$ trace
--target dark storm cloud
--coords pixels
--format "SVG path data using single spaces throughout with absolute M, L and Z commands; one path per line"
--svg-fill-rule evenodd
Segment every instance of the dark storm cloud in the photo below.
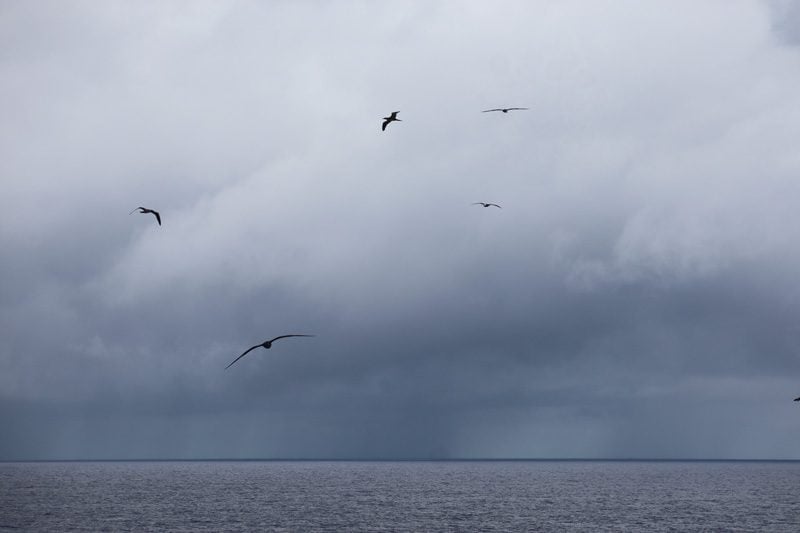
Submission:
M 0 413 L 2 458 L 229 457 L 794 457 L 799 428 L 791 400 L 800 388 L 796 231 L 798 100 L 793 62 L 774 42 L 766 4 L 693 5 L 694 18 L 678 17 L 669 5 L 545 3 L 512 3 L 502 13 L 482 4 L 351 5 L 352 10 L 314 4 L 63 4 L 44 14 L 21 3 L 4 6 L 5 24 L 31 30 L 7 32 L 0 74 L 9 120 L 0 128 L 5 194 L 1 196 Z M 228 370 L 224 367 L 247 347 L 282 333 L 315 334 L 254 351 Z M 500 105 L 530 106 L 515 116 L 483 116 L 479 110 Z M 127 213 L 139 204 L 160 210 L 165 225 Z M 380 132 L 380 117 L 398 108 L 404 120 Z M 474 201 L 498 202 L 502 211 L 471 206 Z

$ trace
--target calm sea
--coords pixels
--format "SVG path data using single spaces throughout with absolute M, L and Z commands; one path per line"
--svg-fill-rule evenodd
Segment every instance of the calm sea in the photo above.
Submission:
M 587 461 L 439 462 L 233 462 L 112 462 L 0 463 L 0 531 L 361 531 L 731 531 L 800 532 L 800 462 L 591 462 Z

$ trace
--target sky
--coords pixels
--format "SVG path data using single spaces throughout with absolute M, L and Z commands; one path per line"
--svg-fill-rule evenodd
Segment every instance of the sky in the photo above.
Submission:
M 713 458 L 800 459 L 800 313 L 800 6 L 788 0 L 614 0 L 318 2 L 258 1 L 4 1 L 0 10 L 0 459 L 405 458 Z M 286 333 L 315 335 L 277 341 L 271 350 L 256 349 L 226 371 L 224 367 L 248 347 Z M 149 214 L 128 214 L 139 205 L 160 211 L 163 227 Z M 400 119 L 381 131 L 381 118 L 398 109 Z M 496 107 L 529 107 L 515 113 L 481 113 Z M 472 202 L 495 202 L 503 209 L 476 207 Z

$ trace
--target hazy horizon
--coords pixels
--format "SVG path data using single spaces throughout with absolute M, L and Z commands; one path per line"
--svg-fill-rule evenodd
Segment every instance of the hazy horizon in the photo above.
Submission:
M 762 459 L 740 458 L 715 459 L 711 458 L 570 458 L 516 458 L 512 457 L 502 458 L 426 458 L 404 457 L 378 458 L 329 458 L 323 457 L 303 458 L 299 457 L 271 458 L 132 458 L 98 459 L 87 458 L 75 459 L 2 459 L 0 463 L 40 463 L 125 462 L 240 462 L 375 462 L 523 462 L 588 462 L 646 462 L 705 463 L 799 463 L 800 459 Z

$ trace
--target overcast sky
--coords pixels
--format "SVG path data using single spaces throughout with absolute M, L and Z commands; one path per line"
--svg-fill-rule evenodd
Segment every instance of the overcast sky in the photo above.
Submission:
M 113 458 L 455 458 L 459 457 L 800 458 L 800 315 L 800 9 L 790 1 L 711 0 L 290 2 L 286 1 L 31 2 L 5 0 L 0 9 L 0 459 Z M 254 351 L 226 371 L 225 366 L 248 347 L 284 333 L 315 334 Z M 160 210 L 163 227 L 150 215 L 128 213 L 139 205 Z M 397 109 L 402 120 L 381 131 L 381 118 Z M 480 113 L 504 105 L 531 108 L 517 113 Z M 497 202 L 503 209 L 472 206 L 478 201 Z

